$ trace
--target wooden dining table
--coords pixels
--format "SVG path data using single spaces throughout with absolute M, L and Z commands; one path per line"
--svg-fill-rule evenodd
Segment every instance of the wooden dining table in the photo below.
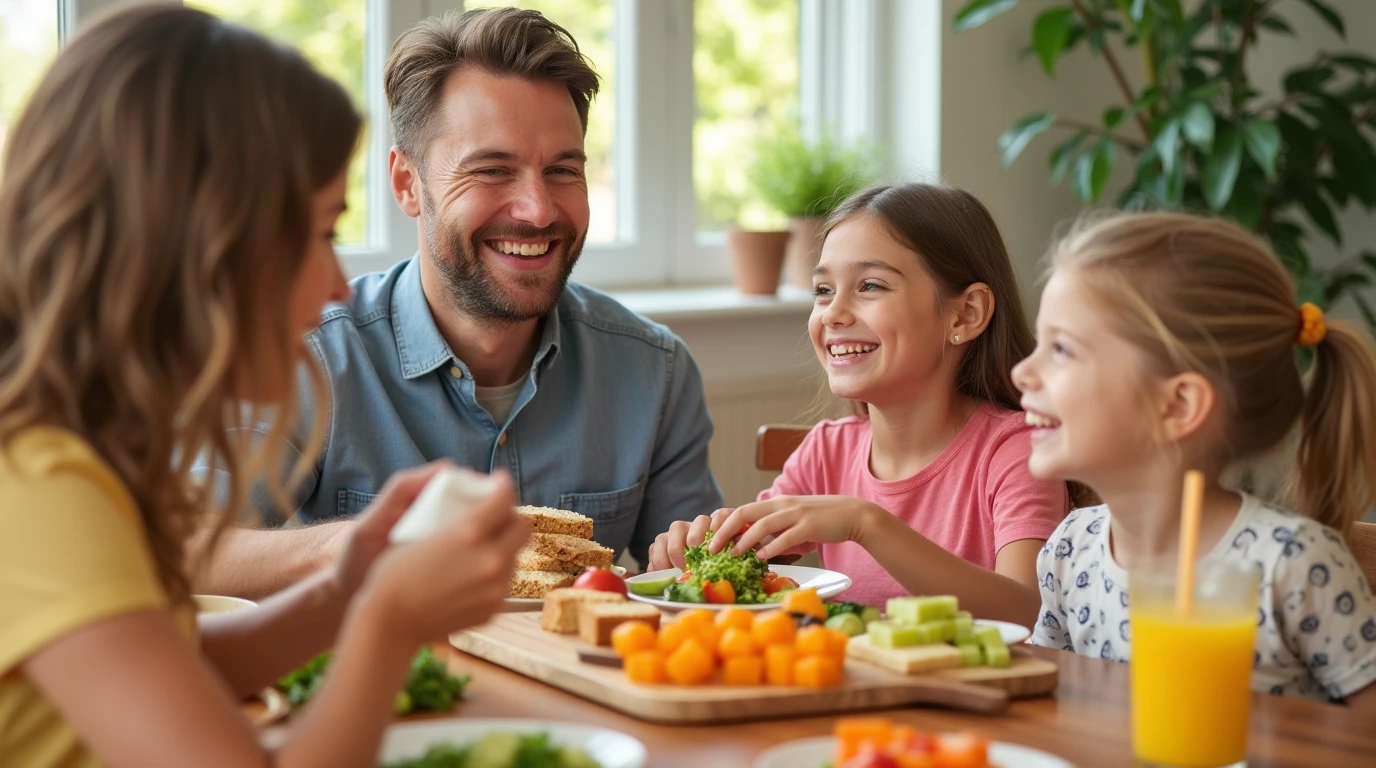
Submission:
M 451 716 L 471 718 L 529 718 L 578 722 L 617 730 L 638 738 L 649 749 L 649 768 L 747 768 L 768 748 L 790 740 L 831 734 L 834 716 L 772 719 L 764 711 L 758 721 L 707 725 L 669 725 L 643 722 L 443 645 L 435 648 L 454 673 L 473 676 L 465 698 Z M 971 731 L 992 739 L 1034 747 L 1057 755 L 1082 768 L 1136 766 L 1131 747 L 1127 665 L 1041 648 L 1027 649 L 1060 665 L 1059 684 L 1054 695 L 1013 702 L 1007 714 L 986 716 L 933 708 L 883 710 L 876 713 L 930 731 Z M 1250 768 L 1335 768 L 1376 766 L 1376 721 L 1346 707 L 1264 694 L 1253 694 L 1247 759 Z
M 757 757 L 771 747 L 792 740 L 831 734 L 835 716 L 771 719 L 765 711 L 757 721 L 705 725 L 668 725 L 639 720 L 438 643 L 433 649 L 454 674 L 472 676 L 465 697 L 451 714 L 399 718 L 398 722 L 448 718 L 517 718 L 576 722 L 620 731 L 639 739 L 649 751 L 648 768 L 749 768 Z M 1005 714 L 985 716 L 923 706 L 870 712 L 929 731 L 970 731 L 990 739 L 1033 747 L 1059 756 L 1082 768 L 1137 767 L 1131 747 L 1128 666 L 1049 649 L 1027 647 L 1025 651 L 1053 661 L 1059 665 L 1059 683 L 1054 695 L 1014 701 Z M 1248 768 L 1371 768 L 1376 765 L 1376 720 L 1345 707 L 1259 693 L 1253 695 L 1248 746 Z M 269 726 L 278 731 L 290 724 Z

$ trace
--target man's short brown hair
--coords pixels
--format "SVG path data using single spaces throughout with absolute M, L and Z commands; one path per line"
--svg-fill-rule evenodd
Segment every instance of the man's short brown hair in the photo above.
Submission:
M 447 12 L 443 17 L 430 17 L 398 37 L 384 69 L 384 80 L 395 144 L 419 163 L 430 138 L 430 121 L 437 109 L 442 86 L 450 74 L 465 66 L 476 67 L 494 75 L 558 82 L 567 88 L 586 134 L 590 102 L 599 90 L 599 78 L 569 32 L 538 12 L 508 7 Z

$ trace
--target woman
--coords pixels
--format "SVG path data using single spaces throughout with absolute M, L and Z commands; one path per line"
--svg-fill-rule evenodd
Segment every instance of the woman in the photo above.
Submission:
M 363 518 L 332 568 L 264 602 L 261 609 L 208 622 L 197 632 L 188 586 L 189 536 L 209 510 L 209 493 L 190 476 L 193 457 L 208 452 L 242 484 L 279 459 L 227 437 L 244 412 L 270 409 L 287 425 L 296 411 L 293 372 L 307 357 L 302 339 L 327 303 L 348 294 L 332 245 L 334 223 L 343 210 L 346 170 L 362 124 L 342 88 L 315 72 L 298 54 L 199 11 L 163 5 L 122 10 L 90 26 L 60 54 L 10 136 L 0 190 L 0 530 L 0 755 L 22 766 L 371 765 L 413 651 L 423 643 L 485 620 L 499 605 L 526 528 L 512 511 L 510 482 L 446 530 L 418 543 L 387 549 L 388 530 L 439 466 L 398 474 Z M 331 645 L 336 652 L 324 687 L 281 751 L 266 756 L 235 702 Z

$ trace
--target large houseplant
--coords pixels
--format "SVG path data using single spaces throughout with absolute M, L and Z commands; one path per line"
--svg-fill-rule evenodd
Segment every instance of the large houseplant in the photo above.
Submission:
M 1049 155 L 1053 185 L 1068 179 L 1076 195 L 1088 203 L 1098 201 L 1115 164 L 1126 159 L 1135 167 L 1132 181 L 1116 200 L 1118 207 L 1181 209 L 1222 213 L 1265 237 L 1298 283 L 1299 299 L 1327 306 L 1347 295 L 1376 331 L 1376 308 L 1360 293 L 1376 278 L 1376 251 L 1351 253 L 1336 267 L 1322 268 L 1312 262 L 1305 223 L 1343 249 L 1343 236 L 1335 212 L 1355 204 L 1370 212 L 1376 205 L 1376 59 L 1354 53 L 1323 53 L 1284 74 L 1280 95 L 1264 95 L 1252 86 L 1245 64 L 1260 35 L 1295 33 L 1280 11 L 1313 12 L 1340 35 L 1345 35 L 1343 18 L 1323 0 L 1070 0 L 1057 2 L 1037 1 L 1030 45 L 1047 73 L 1053 75 L 1059 57 L 1078 46 L 1088 46 L 1121 92 L 1121 99 L 1105 107 L 1099 124 L 1087 124 L 1043 111 L 1020 119 L 998 141 L 1007 166 L 1040 134 L 1053 129 L 1062 134 Z M 971 0 L 957 13 L 955 27 L 968 30 L 1019 4 L 1020 0 Z M 1124 72 L 1129 54 L 1140 59 L 1143 87 L 1134 90 Z
M 875 150 L 864 143 L 845 145 L 826 135 L 815 141 L 806 140 L 794 127 L 785 127 L 770 133 L 758 146 L 747 176 L 760 198 L 767 204 L 788 217 L 790 235 L 786 260 L 790 281 L 797 286 L 812 287 L 812 272 L 818 257 L 818 231 L 820 224 L 840 202 L 869 183 L 874 176 Z

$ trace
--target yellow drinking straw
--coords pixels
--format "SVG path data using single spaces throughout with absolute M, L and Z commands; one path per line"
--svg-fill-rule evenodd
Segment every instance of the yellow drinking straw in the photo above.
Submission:
M 1185 474 L 1182 507 L 1177 584 L 1176 608 L 1179 615 L 1188 615 L 1192 612 L 1195 575 L 1195 567 L 1204 483 L 1203 474 L 1197 470 L 1190 470 Z

